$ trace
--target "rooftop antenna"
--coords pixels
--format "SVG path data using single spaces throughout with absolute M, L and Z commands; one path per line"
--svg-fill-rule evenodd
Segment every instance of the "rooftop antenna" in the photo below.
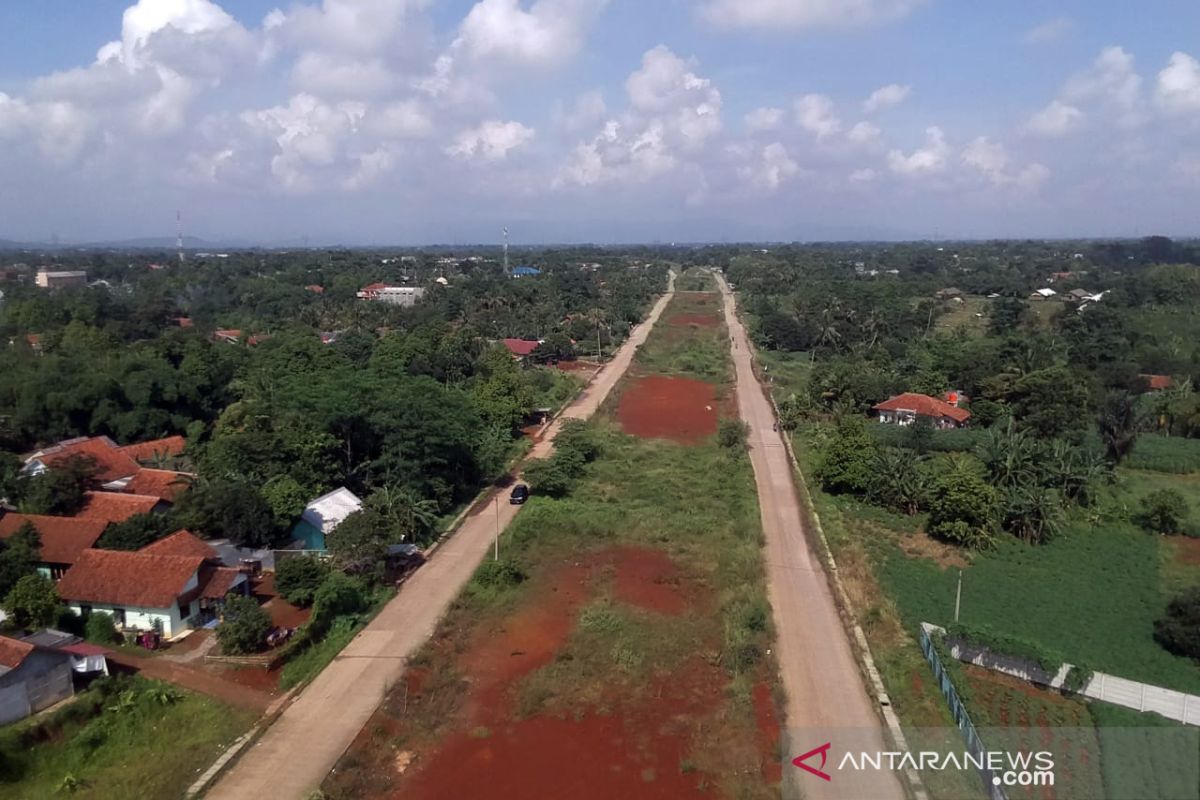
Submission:
M 503 262 L 504 272 L 506 276 L 509 275 L 509 236 L 507 227 L 503 227 Z
M 183 241 L 183 233 L 181 217 L 181 212 L 177 210 L 177 238 L 176 243 L 177 247 L 178 259 L 181 264 L 184 262 Z

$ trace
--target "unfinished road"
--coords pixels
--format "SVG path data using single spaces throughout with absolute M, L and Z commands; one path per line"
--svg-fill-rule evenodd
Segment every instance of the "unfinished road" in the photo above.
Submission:
M 735 297 L 722 276 L 716 277 L 724 298 L 725 319 L 731 335 L 740 416 L 749 426 L 750 455 L 756 482 L 765 540 L 766 573 L 776 632 L 776 651 L 786 695 L 785 724 L 794 752 L 784 752 L 785 761 L 831 741 L 829 773 L 843 752 L 886 750 L 881 721 L 862 678 L 821 563 L 810 548 L 805 523 L 794 484 L 792 464 L 780 432 L 776 432 L 774 411 L 753 371 L 751 344 L 736 313 Z M 785 777 L 808 798 L 838 798 L 842 800 L 898 800 L 906 795 L 895 774 L 884 771 L 839 772 L 828 782 L 785 764 Z M 807 763 L 819 767 L 819 759 Z
M 212 800 L 300 800 L 320 784 L 383 700 L 387 690 L 401 678 L 407 659 L 434 633 L 437 623 L 488 553 L 498 535 L 513 520 L 521 507 L 511 505 L 499 491 L 487 503 L 480 503 L 457 530 L 402 587 L 399 593 L 314 681 L 299 696 L 264 734 L 205 795 Z M 530 453 L 534 458 L 549 455 L 563 418 L 587 419 L 596 411 L 630 365 L 638 347 L 643 343 L 674 293 L 675 274 L 671 273 L 667 293 L 656 302 L 645 321 L 637 326 L 609 363 L 600 370 L 576 400 L 552 423 Z

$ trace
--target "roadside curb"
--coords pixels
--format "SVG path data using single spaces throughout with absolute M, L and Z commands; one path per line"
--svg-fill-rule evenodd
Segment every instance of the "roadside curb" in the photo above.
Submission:
M 186 800 L 200 796 L 215 783 L 216 779 L 241 755 L 244 750 L 258 740 L 298 694 L 304 683 L 294 687 L 272 703 L 250 730 L 243 734 L 221 753 L 214 761 L 187 790 L 184 796 Z

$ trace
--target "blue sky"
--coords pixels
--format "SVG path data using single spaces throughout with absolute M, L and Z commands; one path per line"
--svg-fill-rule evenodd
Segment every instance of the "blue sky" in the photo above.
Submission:
M 972 3 L 950 0 L 320 0 L 284 3 L 267 0 L 41 0 L 0 4 L 0 28 L 11 33 L 0 58 L 0 238 L 87 240 L 170 234 L 179 208 L 190 234 L 214 240 L 410 243 L 491 241 L 505 224 L 518 242 L 700 241 L 956 237 L 1194 235 L 1200 178 L 1200 3 L 1162 0 L 1136 10 L 1118 1 Z

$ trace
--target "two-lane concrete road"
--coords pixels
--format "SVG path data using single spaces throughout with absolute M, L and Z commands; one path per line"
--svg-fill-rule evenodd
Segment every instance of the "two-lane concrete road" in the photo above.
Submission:
M 722 276 L 716 276 L 724 298 L 725 319 L 731 334 L 740 417 L 749 425 L 750 455 L 758 491 L 765 541 L 766 572 L 777 637 L 776 650 L 786 694 L 786 729 L 801 738 L 792 745 L 804 748 L 784 755 L 787 760 L 832 740 L 837 758 L 842 751 L 887 751 L 881 723 L 863 681 L 821 564 L 810 549 L 793 479 L 793 466 L 775 424 L 773 409 L 753 371 L 751 344 L 736 313 L 735 298 Z M 785 776 L 801 788 L 806 798 L 838 798 L 842 800 L 898 800 L 906 795 L 894 774 L 880 771 L 839 772 L 830 783 L 785 764 Z
M 252 747 L 248 749 L 208 793 L 209 800 L 297 800 L 318 787 L 382 701 L 387 690 L 402 676 L 407 659 L 432 635 L 440 618 L 493 546 L 497 531 L 506 528 L 521 508 L 500 499 L 480 506 L 404 585 L 398 594 L 379 614 L 309 686 Z M 673 294 L 675 274 L 671 274 L 667 293 L 657 301 L 645 321 L 635 328 L 611 361 L 600 370 L 579 397 L 559 417 L 585 419 L 593 414 L 628 368 L 638 347 L 644 342 Z M 555 420 L 532 451 L 534 458 L 549 455 L 561 421 Z

